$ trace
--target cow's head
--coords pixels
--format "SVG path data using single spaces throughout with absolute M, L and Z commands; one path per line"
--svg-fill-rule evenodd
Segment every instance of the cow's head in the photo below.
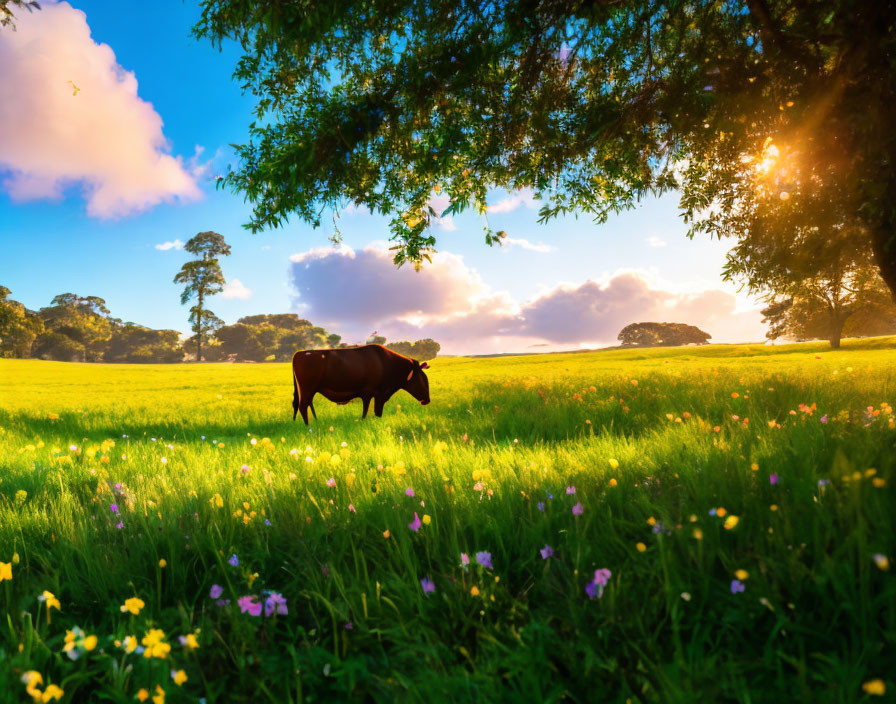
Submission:
M 408 374 L 403 388 L 415 398 L 423 405 L 427 405 L 430 401 L 429 386 L 427 375 L 423 370 L 430 367 L 426 362 L 419 362 L 413 359 L 413 365 Z

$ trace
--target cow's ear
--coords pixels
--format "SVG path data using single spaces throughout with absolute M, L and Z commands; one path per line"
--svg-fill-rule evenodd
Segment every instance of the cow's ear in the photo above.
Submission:
M 427 362 L 425 361 L 421 363 L 420 366 L 421 369 L 425 369 L 429 368 L 429 366 Z
M 408 375 L 407 377 L 407 381 L 410 381 L 413 375 L 414 371 L 414 369 L 412 369 Z

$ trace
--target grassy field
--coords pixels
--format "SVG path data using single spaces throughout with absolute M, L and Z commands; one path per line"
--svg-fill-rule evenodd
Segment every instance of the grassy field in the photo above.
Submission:
M 821 345 L 737 346 L 434 361 L 430 375 L 432 404 L 423 408 L 405 393 L 392 399 L 383 418 L 360 421 L 360 401 L 341 408 L 320 399 L 311 429 L 291 421 L 291 377 L 287 365 L 98 366 L 0 359 L 0 701 L 71 701 L 240 702 L 382 701 L 841 702 L 890 699 L 896 691 L 896 579 L 889 565 L 896 553 L 896 339 L 849 343 L 835 353 Z

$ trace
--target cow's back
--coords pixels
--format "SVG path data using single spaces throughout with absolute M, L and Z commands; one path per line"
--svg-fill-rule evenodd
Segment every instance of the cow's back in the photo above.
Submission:
M 316 389 L 327 389 L 338 392 L 344 392 L 377 389 L 382 383 L 388 367 L 388 350 L 377 345 L 368 345 L 363 347 L 298 351 L 293 358 L 293 368 L 300 385 L 304 382 Z

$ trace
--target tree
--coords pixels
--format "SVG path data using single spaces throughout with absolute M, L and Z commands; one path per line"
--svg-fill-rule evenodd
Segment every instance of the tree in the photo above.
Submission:
M 895 3 L 872 0 L 835 0 L 813 3 L 767 0 L 585 3 L 573 0 L 482 2 L 478 0 L 371 0 L 362 6 L 349 2 L 202 0 L 202 15 L 193 32 L 217 44 L 234 38 L 245 52 L 233 75 L 258 101 L 248 143 L 237 147 L 241 165 L 220 183 L 244 194 L 254 207 L 248 226 L 253 232 L 282 225 L 292 213 L 319 226 L 323 209 L 361 203 L 376 213 L 391 214 L 396 263 L 424 261 L 433 249 L 431 194 L 442 192 L 450 203 L 444 215 L 473 206 L 484 215 L 488 188 L 532 188 L 542 201 L 541 219 L 584 210 L 599 221 L 649 195 L 679 189 L 681 210 L 693 233 L 731 234 L 717 220 L 739 209 L 754 187 L 754 164 L 773 145 L 805 182 L 834 171 L 846 187 L 837 197 L 861 214 L 884 281 L 896 293 L 896 65 Z M 502 238 L 486 224 L 489 245 Z
M 36 339 L 34 345 L 35 355 L 65 361 L 73 361 L 98 362 L 102 360 L 106 345 L 111 336 L 113 327 L 118 321 L 110 317 L 110 312 L 106 307 L 104 299 L 94 296 L 81 296 L 71 293 L 64 293 L 53 298 L 49 307 L 41 308 L 38 313 L 46 331 Z M 64 343 L 58 336 L 68 338 L 73 344 Z
M 197 304 L 191 307 L 189 320 L 196 345 L 196 362 L 202 362 L 202 345 L 214 331 L 222 326 L 223 322 L 211 311 L 206 308 L 206 298 L 222 291 L 225 281 L 218 260 L 219 256 L 229 256 L 231 249 L 221 235 L 212 231 L 200 232 L 188 241 L 183 248 L 200 258 L 185 263 L 174 279 L 174 283 L 187 284 L 181 295 L 181 301 L 184 305 L 193 298 L 197 298 Z
M 30 356 L 33 341 L 43 330 L 43 324 L 39 317 L 26 309 L 24 305 L 19 302 L 9 298 L 11 291 L 0 284 L 0 357 L 12 357 L 25 358 Z
M 680 323 L 648 323 L 634 323 L 627 326 L 620 332 L 617 339 L 625 346 L 653 347 L 658 346 L 678 346 L 692 344 L 702 345 L 707 343 L 712 336 L 694 326 Z
M 426 338 L 415 342 L 403 341 L 395 342 L 384 345 L 388 348 L 400 354 L 422 361 L 434 359 L 437 355 L 440 349 L 440 344 L 430 338 Z
M 155 330 L 129 322 L 114 327 L 104 355 L 104 361 L 109 362 L 136 363 L 173 363 L 183 361 L 184 354 L 179 342 L 180 334 L 177 330 Z
M 384 345 L 386 342 L 386 337 L 381 335 L 375 330 L 367 339 L 365 344 L 375 344 Z
M 39 3 L 34 0 L 0 0 L 0 28 L 8 26 L 15 30 L 15 25 L 14 23 L 15 17 L 11 8 L 24 8 L 30 11 L 41 9 Z

